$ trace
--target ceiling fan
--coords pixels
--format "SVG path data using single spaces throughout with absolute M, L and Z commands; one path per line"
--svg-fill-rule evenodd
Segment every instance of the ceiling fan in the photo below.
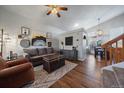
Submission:
M 63 11 L 67 11 L 69 9 L 66 7 L 61 7 L 57 5 L 45 5 L 51 8 L 52 9 L 48 11 L 46 15 L 55 14 L 59 17 L 61 17 L 60 13 L 58 12 L 62 10 Z

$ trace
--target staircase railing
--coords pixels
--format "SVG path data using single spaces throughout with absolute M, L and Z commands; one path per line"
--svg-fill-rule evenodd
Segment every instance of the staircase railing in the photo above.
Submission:
M 122 61 L 124 61 L 124 34 L 121 35 L 113 39 L 102 45 L 102 48 L 106 49 L 105 50 L 105 63 L 108 64 L 118 63 Z M 109 61 L 108 59 L 109 56 Z

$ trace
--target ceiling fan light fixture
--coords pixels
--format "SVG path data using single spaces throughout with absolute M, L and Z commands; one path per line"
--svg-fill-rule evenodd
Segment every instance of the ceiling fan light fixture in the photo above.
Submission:
M 52 10 L 52 14 L 57 14 L 58 12 L 56 8 L 53 8 Z
M 60 18 L 61 16 L 59 12 L 62 11 L 67 11 L 68 9 L 69 8 L 59 6 L 57 5 L 46 5 L 46 6 L 52 9 L 50 10 L 46 13 L 46 15 L 55 14 Z

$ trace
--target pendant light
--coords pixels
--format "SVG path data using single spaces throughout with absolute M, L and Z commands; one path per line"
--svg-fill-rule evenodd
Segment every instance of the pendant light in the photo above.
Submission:
M 98 27 L 97 32 L 97 36 L 102 36 L 103 35 L 103 31 L 104 30 L 100 29 L 100 18 L 98 18 Z

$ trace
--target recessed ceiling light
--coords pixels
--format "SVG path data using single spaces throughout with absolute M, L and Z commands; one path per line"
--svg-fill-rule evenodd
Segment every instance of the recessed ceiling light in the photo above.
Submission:
M 78 27 L 79 25 L 77 22 L 74 26 L 74 27 Z

